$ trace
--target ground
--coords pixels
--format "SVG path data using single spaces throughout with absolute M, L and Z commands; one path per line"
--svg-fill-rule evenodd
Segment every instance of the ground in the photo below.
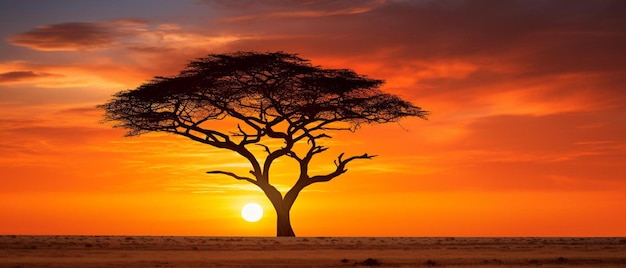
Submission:
M 526 267 L 539 266 L 543 268 L 558 267 L 626 267 L 626 238 L 430 238 L 408 237 L 312 237 L 290 238 L 256 237 L 202 237 L 160 236 L 18 236 L 6 235 L 0 237 L 0 267 L 215 267 L 342 267 L 365 266 L 400 267 Z

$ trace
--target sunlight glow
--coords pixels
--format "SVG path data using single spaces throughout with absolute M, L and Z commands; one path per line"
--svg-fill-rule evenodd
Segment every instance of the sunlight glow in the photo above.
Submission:
M 247 203 L 242 209 L 241 214 L 244 220 L 248 221 L 249 222 L 256 222 L 260 220 L 262 218 L 263 214 L 263 209 L 259 204 L 255 203 Z

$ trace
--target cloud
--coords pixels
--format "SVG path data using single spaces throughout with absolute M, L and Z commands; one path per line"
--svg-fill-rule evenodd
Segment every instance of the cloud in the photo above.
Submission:
M 580 152 L 588 149 L 592 146 L 599 148 L 595 142 L 603 142 L 610 141 L 607 145 L 620 143 L 626 146 L 626 127 L 619 122 L 625 115 L 623 111 L 616 110 L 611 111 L 615 116 L 607 117 L 601 112 L 572 112 L 539 116 L 503 115 L 483 118 L 467 126 L 470 131 L 468 135 L 459 141 L 453 147 L 477 150 L 481 148 L 488 148 L 493 151 L 531 151 L 540 154 L 551 152 Z M 463 143 L 463 139 L 473 140 L 473 143 Z
M 46 77 L 59 77 L 62 75 L 55 74 L 38 72 L 30 71 L 13 71 L 11 72 L 0 73 L 0 84 L 4 83 L 19 82 L 36 80 L 37 78 Z
M 32 48 L 38 50 L 51 51 L 74 50 L 91 50 L 110 46 L 117 39 L 121 37 L 130 35 L 133 31 L 127 29 L 125 30 L 119 26 L 126 26 L 125 21 L 118 21 L 116 22 L 72 22 L 48 25 L 44 25 L 23 33 L 12 36 L 9 40 L 12 44 Z
M 219 17 L 187 18 L 203 22 L 193 25 L 127 20 L 64 23 L 45 25 L 9 38 L 11 43 L 41 51 L 80 51 L 53 63 L 0 65 L 0 83 L 35 82 L 36 88 L 3 86 L 0 97 L 3 103 L 53 104 L 61 101 L 66 108 L 50 117 L 84 115 L 98 122 L 97 110 L 78 108 L 105 99 L 115 90 L 134 87 L 154 75 L 173 75 L 182 68 L 187 60 L 208 54 L 242 50 L 295 52 L 325 67 L 350 68 L 372 77 L 386 79 L 384 90 L 397 94 L 433 112 L 429 122 L 405 120 L 401 124 L 412 131 L 408 134 L 393 126 L 356 144 L 351 135 L 344 138 L 352 144 L 343 148 L 382 154 L 376 163 L 363 168 L 364 172 L 402 170 L 410 189 L 441 189 L 482 187 L 492 189 L 555 189 L 562 186 L 583 189 L 586 181 L 597 181 L 594 187 L 605 189 L 623 173 L 625 131 L 619 127 L 626 96 L 623 86 L 626 82 L 626 55 L 622 50 L 626 45 L 624 1 L 430 1 L 250 1 L 206 1 Z M 71 139 L 47 141 L 64 146 L 75 139 L 63 130 L 44 128 L 22 128 L 23 133 L 40 138 L 47 133 Z M 165 144 L 147 144 L 144 136 L 132 153 L 142 154 L 148 148 L 173 156 Z M 408 159 L 384 162 L 383 155 L 413 155 L 417 153 L 434 157 L 427 161 Z M 211 185 L 187 185 L 184 190 L 222 191 Z M 203 179 L 206 163 L 198 162 L 194 168 Z M 214 157 L 216 166 L 239 160 Z M 128 142 L 116 148 L 130 155 Z M 603 171 L 610 169 L 621 171 L 602 176 Z M 8 112 L 27 114 L 22 107 Z M 162 167 L 173 166 L 170 160 L 163 160 Z M 75 87 L 66 92 L 58 87 Z M 194 147 L 187 151 L 205 152 Z M 136 169 L 142 170 L 151 164 L 145 164 Z
M 57 114 L 60 115 L 72 115 L 83 116 L 91 118 L 95 118 L 99 117 L 103 115 L 104 111 L 95 107 L 73 107 L 71 108 L 63 109 L 58 111 Z
M 263 191 L 255 185 L 247 182 L 239 182 L 231 179 L 221 183 L 208 183 L 186 182 L 182 182 L 178 181 L 174 183 L 165 184 L 164 186 L 166 191 L 180 191 L 189 192 L 197 194 L 216 193 L 220 193 L 236 191 L 259 192 Z M 291 187 L 287 185 L 273 184 L 278 190 L 284 193 L 290 190 Z M 316 191 L 311 189 L 306 189 L 302 191 L 305 192 Z
M 597 109 L 626 99 L 626 92 L 618 89 L 626 73 L 626 54 L 622 53 L 622 47 L 626 47 L 626 35 L 621 29 L 626 28 L 626 19 L 621 14 L 626 8 L 624 1 L 598 1 L 594 2 L 554 1 L 530 2 L 524 1 L 360 1 L 340 4 L 336 1 L 308 1 L 304 4 L 292 1 L 264 1 L 262 5 L 239 0 L 230 5 L 222 1 L 207 1 L 214 4 L 222 2 L 226 15 L 217 24 L 228 31 L 246 33 L 263 32 L 261 38 L 241 40 L 227 45 L 233 50 L 284 51 L 295 52 L 312 59 L 314 63 L 332 67 L 351 68 L 377 78 L 385 78 L 388 82 L 386 89 L 405 96 L 417 102 L 445 102 L 449 105 L 460 107 L 459 103 L 475 104 L 471 113 L 498 112 L 521 114 L 529 113 L 538 114 L 553 113 L 590 108 Z M 345 5 L 369 7 L 368 11 L 354 16 L 310 16 L 303 19 L 279 15 L 283 12 L 313 11 L 320 10 L 331 12 L 344 9 Z M 554 111 L 549 111 L 553 102 L 559 103 Z M 521 92 L 530 88 L 533 94 Z
M 303 54 L 335 56 L 344 58 L 358 56 L 368 58 L 383 56 L 388 63 L 394 65 L 404 65 L 407 59 L 418 59 L 424 61 L 450 59 L 465 61 L 483 61 L 489 58 L 490 64 L 502 66 L 515 61 L 513 68 L 524 68 L 523 75 L 541 75 L 547 72 L 591 71 L 605 68 L 622 69 L 620 48 L 626 45 L 626 36 L 620 29 L 626 28 L 626 20 L 616 11 L 625 9 L 619 1 L 601 1 L 597 3 L 564 1 L 548 1 L 532 4 L 522 1 L 387 1 L 374 4 L 368 12 L 354 16 L 314 17 L 307 21 L 296 20 L 291 17 L 277 16 L 266 16 L 265 20 L 254 23 L 247 21 L 223 21 L 219 26 L 236 31 L 251 32 L 258 31 L 274 34 L 266 39 L 251 40 L 247 47 L 258 47 L 262 50 L 269 50 L 280 41 L 283 50 L 294 50 Z M 245 16 L 251 12 L 270 13 L 285 9 L 290 11 L 304 9 L 303 5 L 270 0 L 265 8 L 251 4 L 233 16 Z M 334 9 L 320 3 L 335 3 L 335 1 L 313 1 L 312 6 L 330 10 Z M 372 4 L 361 0 L 358 5 Z M 247 42 L 237 45 L 245 46 Z M 546 57 L 551 60 L 545 63 Z
M 458 155 L 457 161 L 450 161 L 449 167 L 469 178 L 474 178 L 472 182 L 486 187 L 503 186 L 517 188 L 556 189 L 560 187 L 582 189 L 589 185 L 603 189 L 609 189 L 616 184 L 623 183 L 623 172 L 626 171 L 621 163 L 626 159 L 626 128 L 620 119 L 625 116 L 623 110 L 613 110 L 610 117 L 604 112 L 575 112 L 537 116 L 526 116 L 518 115 L 485 117 L 468 125 L 466 133 L 454 142 L 448 144 L 441 150 Z M 567 178 L 567 180 L 554 181 L 554 178 Z
M 161 53 L 177 49 L 196 47 L 213 48 L 239 39 L 242 37 L 232 36 L 199 34 L 182 30 L 180 26 L 173 24 L 151 24 L 143 20 L 131 19 L 120 20 L 89 22 L 71 22 L 47 25 L 43 25 L 29 31 L 11 36 L 8 41 L 14 45 L 22 46 L 41 51 L 86 51 L 110 49 L 127 49 L 135 52 L 152 53 Z
M 3 102 L 14 97 L 18 97 L 24 95 L 29 95 L 35 99 L 39 97 L 26 92 L 40 88 L 97 88 L 120 87 L 122 82 L 130 80 L 128 78 L 135 75 L 140 71 L 131 69 L 133 67 L 115 65 L 96 61 L 87 63 L 75 62 L 71 64 L 67 64 L 62 62 L 52 63 L 39 63 L 19 61 L 20 62 L 0 62 L 0 84 L 7 85 L 2 91 L 10 91 L 17 90 L 8 98 L 2 99 Z M 10 84 L 28 84 L 28 86 L 19 88 L 7 86 Z M 114 75 L 110 72 L 115 71 Z
M 300 1 L 272 0 L 259 1 L 243 0 L 230 1 L 216 0 L 205 0 L 204 3 L 222 8 L 235 13 L 235 15 L 221 19 L 227 22 L 257 20 L 263 20 L 277 18 L 289 19 L 298 18 L 311 18 L 344 15 L 354 15 L 369 12 L 386 1 L 380 0 L 375 1 L 369 0 L 347 1 L 328 0 Z

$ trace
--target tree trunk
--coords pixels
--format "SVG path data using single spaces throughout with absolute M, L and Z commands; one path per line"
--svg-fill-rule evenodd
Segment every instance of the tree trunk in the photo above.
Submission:
M 292 228 L 290 220 L 290 210 L 288 209 L 282 208 L 284 209 L 276 209 L 277 217 L 277 236 L 280 237 L 295 237 L 295 234 Z
M 277 231 L 276 233 L 278 237 L 295 237 L 295 234 L 292 228 L 290 220 L 290 210 L 293 203 L 295 199 L 291 199 L 285 200 L 280 192 L 270 185 L 269 187 L 262 187 L 262 189 L 265 193 L 268 198 L 271 202 L 276 212 L 277 218 Z

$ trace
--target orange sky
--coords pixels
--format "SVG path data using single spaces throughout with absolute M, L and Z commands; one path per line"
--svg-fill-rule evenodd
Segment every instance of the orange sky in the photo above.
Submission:
M 0 226 L 0 234 L 227 235 L 275 235 L 275 219 L 270 202 L 252 185 L 225 177 L 207 175 L 203 172 L 220 168 L 236 171 L 247 170 L 239 156 L 181 138 L 157 134 L 124 139 L 124 131 L 100 124 L 103 112 L 94 108 L 119 90 L 134 88 L 156 75 L 175 75 L 188 60 L 208 54 L 245 50 L 294 52 L 322 67 L 351 69 L 374 78 L 387 80 L 382 90 L 394 93 L 432 112 L 429 121 L 406 119 L 397 124 L 365 126 L 356 133 L 337 133 L 325 144 L 332 148 L 313 163 L 320 171 L 334 169 L 332 161 L 338 154 L 377 154 L 378 158 L 351 162 L 347 173 L 328 183 L 313 185 L 302 193 L 292 209 L 292 223 L 298 236 L 626 236 L 626 52 L 626 1 L 538 1 L 384 0 L 332 1 L 243 0 L 127 1 L 46 1 L 22 0 L 0 7 Z M 238 212 L 246 202 L 257 202 L 265 208 L 266 216 L 258 223 L 243 222 Z M 280 187 L 289 187 L 296 171 L 289 160 L 282 160 L 273 172 Z

